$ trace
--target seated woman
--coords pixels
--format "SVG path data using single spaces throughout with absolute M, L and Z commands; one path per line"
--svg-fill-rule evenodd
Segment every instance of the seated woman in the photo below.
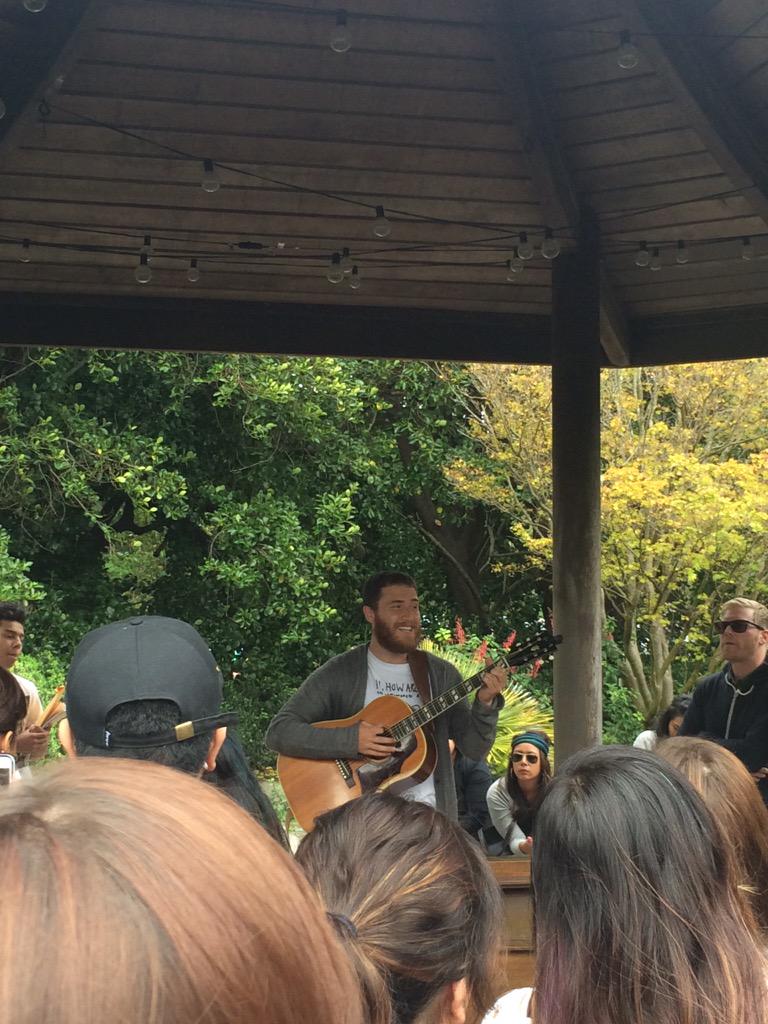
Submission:
M 698 737 L 678 737 L 659 744 L 656 753 L 680 770 L 699 792 L 720 826 L 724 836 L 723 845 L 734 855 L 736 876 L 758 926 L 764 934 L 768 934 L 768 812 L 753 779 L 743 762 L 722 746 Z
M 539 810 L 532 870 L 536 948 L 535 989 L 517 990 L 503 997 L 486 1019 L 489 1024 L 682 1024 L 764 1024 L 768 1019 L 767 963 L 746 920 L 720 830 L 699 795 L 678 771 L 652 753 L 627 747 L 604 747 L 578 754 L 568 760 L 548 789 Z
M 691 697 L 688 693 L 676 696 L 666 709 L 659 714 L 653 729 L 646 730 L 640 733 L 633 742 L 634 747 L 649 750 L 653 750 L 661 739 L 676 737 L 691 702 Z
M 491 820 L 498 833 L 504 838 L 506 846 L 513 856 L 530 856 L 536 813 L 546 787 L 552 775 L 548 757 L 550 746 L 547 734 L 537 730 L 529 730 L 513 737 L 507 773 L 490 787 L 486 797 Z
M 499 889 L 479 848 L 460 827 L 424 803 L 408 801 L 382 792 L 358 799 L 318 818 L 314 830 L 303 839 L 296 857 L 338 927 L 359 980 L 366 1008 L 363 1024 L 457 1024 L 481 1018 L 492 1002 L 492 968 L 498 946 L 501 910 Z
M 64 761 L 8 789 L 0 800 L 0 890 L 3 894 L 4 945 L 0 973 L 4 1012 L 9 1020 L 63 1024 L 287 1024 L 360 1024 L 360 992 L 334 931 L 299 869 L 258 824 L 226 797 L 191 776 L 152 763 L 86 758 Z

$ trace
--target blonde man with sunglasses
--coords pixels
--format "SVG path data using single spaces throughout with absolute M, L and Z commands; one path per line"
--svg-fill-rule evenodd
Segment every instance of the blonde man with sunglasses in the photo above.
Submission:
M 720 671 L 704 678 L 697 684 L 690 706 L 679 732 L 680 736 L 698 735 L 722 745 L 741 759 L 756 779 L 764 801 L 768 804 L 768 671 L 768 608 L 758 602 L 744 598 L 736 598 L 725 603 L 720 610 L 720 617 L 713 626 L 720 637 L 719 652 L 727 663 Z

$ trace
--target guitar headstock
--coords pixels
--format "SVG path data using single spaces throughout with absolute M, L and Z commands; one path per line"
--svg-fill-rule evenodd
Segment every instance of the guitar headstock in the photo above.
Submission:
M 499 662 L 509 668 L 518 667 L 539 659 L 543 660 L 550 659 L 563 639 L 562 635 L 551 634 L 547 630 L 542 632 L 524 644 L 499 656 Z

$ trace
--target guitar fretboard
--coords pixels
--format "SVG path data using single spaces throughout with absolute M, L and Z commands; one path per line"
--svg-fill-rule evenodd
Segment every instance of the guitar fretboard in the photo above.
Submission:
M 400 743 L 417 729 L 423 726 L 447 710 L 481 686 L 484 674 L 492 668 L 501 665 L 507 668 L 518 667 L 539 657 L 549 656 L 563 638 L 545 634 L 537 639 L 513 652 L 498 657 L 493 665 L 483 669 L 473 676 L 456 684 L 398 722 L 388 728 L 389 735 Z

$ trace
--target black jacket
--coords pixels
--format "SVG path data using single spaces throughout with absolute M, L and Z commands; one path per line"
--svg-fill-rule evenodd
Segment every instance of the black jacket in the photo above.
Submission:
M 764 663 L 741 681 L 738 689 L 731 681 L 729 666 L 719 672 L 706 677 L 697 684 L 690 705 L 678 735 L 697 735 L 716 742 L 732 752 L 753 772 L 768 765 L 768 663 Z M 768 780 L 763 780 L 759 787 L 764 800 L 768 803 Z

